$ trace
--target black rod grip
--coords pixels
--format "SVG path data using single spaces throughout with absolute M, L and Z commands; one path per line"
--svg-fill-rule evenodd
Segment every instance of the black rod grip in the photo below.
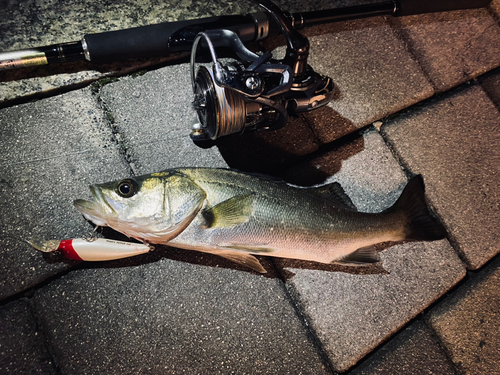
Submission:
M 162 56 L 167 56 L 170 52 L 183 51 L 190 51 L 193 42 L 198 32 L 217 27 L 228 27 L 240 24 L 245 20 L 248 25 L 248 20 L 240 16 L 220 16 L 193 20 L 170 22 L 102 33 L 85 35 L 84 39 L 90 60 L 90 61 L 99 63 L 132 58 L 146 58 Z
M 465 9 L 479 8 L 488 6 L 491 0 L 400 0 L 396 2 L 397 6 L 396 16 L 405 16 L 425 13 L 440 12 Z

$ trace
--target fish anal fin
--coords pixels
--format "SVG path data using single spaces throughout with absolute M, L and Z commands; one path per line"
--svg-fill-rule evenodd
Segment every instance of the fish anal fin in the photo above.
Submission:
M 362 247 L 338 260 L 336 260 L 332 263 L 338 263 L 344 265 L 366 265 L 375 263 L 380 262 L 380 258 L 374 246 L 369 246 L 365 247 Z
M 235 226 L 247 222 L 253 212 L 253 206 L 254 194 L 245 194 L 233 197 L 218 204 L 204 211 L 203 216 L 205 220 L 204 227 L 207 228 L 225 228 Z
M 267 273 L 267 272 L 257 259 L 254 256 L 247 253 L 236 251 L 231 251 L 226 251 L 216 252 L 212 253 L 222 257 L 223 257 L 234 262 L 242 265 L 252 269 L 257 272 L 262 273 Z

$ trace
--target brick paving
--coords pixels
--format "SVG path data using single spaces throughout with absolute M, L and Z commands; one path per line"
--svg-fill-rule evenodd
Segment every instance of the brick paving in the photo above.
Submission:
M 103 73 L 88 65 L 74 64 L 62 72 L 41 69 L 0 76 L 0 144 L 0 255 L 4 277 L 0 281 L 0 373 L 78 374 L 127 373 L 302 374 L 341 373 L 364 374 L 390 373 L 499 374 L 498 224 L 500 218 L 498 128 L 500 121 L 499 1 L 487 9 L 423 15 L 398 19 L 383 17 L 313 27 L 303 32 L 311 39 L 311 66 L 334 79 L 339 94 L 328 107 L 300 116 L 279 131 L 228 137 L 210 148 L 200 148 L 187 137 L 194 114 L 189 105 L 191 94 L 187 63 L 160 64 L 134 75 L 129 73 L 160 61 L 106 65 Z M 92 228 L 72 206 L 73 199 L 90 196 L 86 185 L 181 166 L 217 166 L 272 174 L 303 186 L 338 181 L 360 211 L 377 212 L 391 206 L 412 174 L 423 174 L 429 205 L 448 230 L 447 240 L 398 244 L 381 251 L 382 265 L 361 268 L 259 257 L 268 274 L 260 275 L 215 256 L 163 247 L 140 257 L 101 263 L 78 263 L 40 254 L 25 242 L 31 238 L 68 238 L 86 235 Z M 57 4 L 36 3 L 29 9 L 13 2 L 0 11 L 0 30 L 6 31 L 1 50 L 47 44 L 60 30 L 62 41 L 78 39 L 83 33 L 137 25 L 143 14 L 144 24 L 207 15 L 211 12 L 245 11 L 241 6 L 228 4 L 203 10 L 194 3 L 164 9 L 147 1 L 124 7 L 117 13 L 114 4 L 101 3 L 92 14 L 82 11 L 81 1 L 73 0 L 59 7 L 74 25 L 57 21 Z M 303 4 L 297 1 L 287 5 L 293 10 L 332 6 L 328 4 Z M 89 85 L 89 81 L 112 74 L 118 78 Z M 19 18 L 17 27 L 10 18 Z

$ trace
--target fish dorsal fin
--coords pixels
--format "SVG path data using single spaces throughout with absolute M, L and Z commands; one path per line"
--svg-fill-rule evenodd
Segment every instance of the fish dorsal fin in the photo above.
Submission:
M 243 265 L 252 269 L 257 272 L 262 273 L 267 273 L 267 272 L 260 263 L 254 256 L 244 252 L 227 250 L 223 250 L 221 251 L 213 252 L 213 254 L 220 256 L 239 264 Z
M 337 207 L 357 211 L 357 209 L 351 200 L 342 187 L 337 181 L 332 183 L 308 189 L 310 193 L 327 201 Z
M 253 212 L 253 208 L 254 194 L 246 194 L 233 197 L 218 204 L 206 210 L 202 214 L 205 220 L 204 227 L 207 228 L 227 228 L 247 222 Z
M 345 265 L 365 265 L 380 262 L 380 258 L 374 246 L 363 247 L 358 249 L 352 253 L 340 259 L 333 262 L 333 263 L 337 263 Z

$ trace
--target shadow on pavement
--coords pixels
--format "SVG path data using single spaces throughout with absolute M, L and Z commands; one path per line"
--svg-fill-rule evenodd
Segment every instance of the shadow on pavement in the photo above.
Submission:
M 291 117 L 284 128 L 274 131 L 252 132 L 240 135 L 235 134 L 219 138 L 215 143 L 228 166 L 241 171 L 267 174 L 279 177 L 290 183 L 305 186 L 320 184 L 340 170 L 343 161 L 364 150 L 364 140 L 357 128 L 348 120 L 342 117 L 330 107 L 326 106 L 308 113 L 302 114 L 297 118 Z

